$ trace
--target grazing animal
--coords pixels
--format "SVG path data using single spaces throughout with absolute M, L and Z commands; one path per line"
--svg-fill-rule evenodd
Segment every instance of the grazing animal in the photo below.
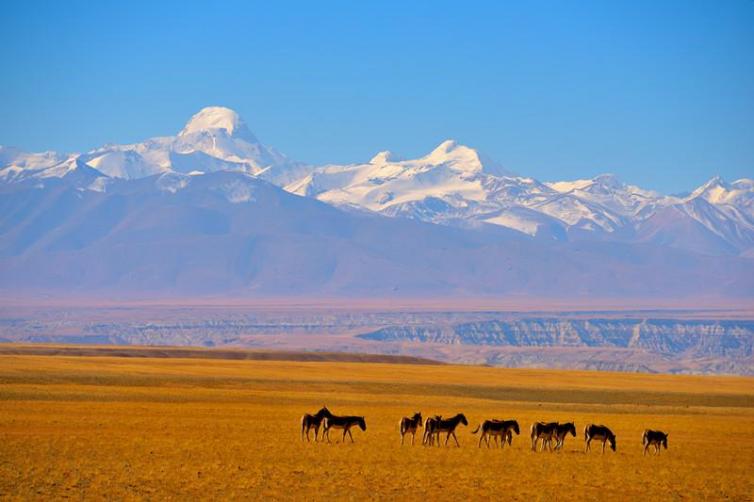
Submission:
M 449 440 L 452 435 L 458 447 L 460 447 L 455 431 L 459 424 L 462 424 L 468 427 L 468 422 L 464 414 L 459 413 L 448 419 L 441 419 L 435 423 L 435 431 L 438 437 L 438 445 L 439 443 L 439 435 L 444 432 L 447 433 L 445 444 L 447 446 Z
M 585 427 L 584 431 L 586 447 L 585 450 L 586 452 L 590 451 L 590 442 L 594 439 L 602 442 L 602 452 L 604 455 L 606 442 L 610 442 L 610 448 L 614 451 L 616 451 L 616 436 L 610 429 L 602 425 L 589 424 Z
M 410 433 L 412 436 L 411 444 L 414 445 L 415 437 L 418 428 L 422 427 L 422 417 L 420 412 L 415 412 L 412 418 L 407 417 L 403 417 L 399 423 L 399 427 L 401 438 L 401 445 L 403 445 L 406 434 Z
M 327 438 L 328 443 L 330 442 L 329 429 L 343 429 L 343 442 L 345 442 L 346 435 L 348 435 L 353 444 L 354 440 L 350 429 L 355 426 L 358 426 L 362 431 L 366 431 L 366 424 L 364 416 L 335 416 L 331 415 L 324 418 L 323 425 L 323 438 Z
M 425 421 L 424 428 L 424 432 L 422 444 L 426 446 L 432 446 L 436 440 L 439 447 L 439 433 L 437 430 L 437 425 L 442 419 L 441 415 L 436 415 L 432 417 L 428 417 Z
M 556 443 L 555 450 L 560 450 L 564 446 L 564 442 L 569 432 L 573 437 L 576 437 L 576 430 L 575 425 L 572 421 L 567 423 L 558 423 L 556 427 L 555 434 Z
M 552 422 L 548 423 L 542 422 L 534 422 L 530 428 L 530 434 L 532 447 L 532 451 L 537 451 L 537 445 L 539 440 L 542 439 L 542 451 L 544 451 L 546 446 L 552 452 L 552 446 L 551 442 L 556 433 L 558 424 L 557 422 Z
M 503 448 L 507 440 L 510 447 L 512 440 L 512 436 L 513 432 L 520 435 L 520 431 L 518 422 L 514 420 L 501 420 L 493 419 L 491 420 L 487 420 L 478 426 L 471 434 L 476 434 L 481 428 L 482 432 L 479 441 L 478 446 L 481 447 L 482 440 L 485 440 L 488 448 L 490 447 L 490 437 L 494 437 L 497 444 L 497 438 L 500 437 L 501 441 L 500 447 Z
M 643 454 L 646 455 L 648 448 L 652 445 L 655 449 L 654 455 L 659 455 L 661 447 L 661 444 L 667 451 L 668 445 L 668 434 L 660 431 L 648 429 L 644 431 L 642 438 L 642 443 L 644 446 L 644 450 Z
M 331 416 L 330 412 L 325 405 L 318 412 L 313 415 L 308 413 L 303 415 L 301 419 L 301 439 L 303 440 L 310 441 L 309 434 L 310 429 L 314 429 L 314 441 L 317 442 L 318 431 L 322 422 L 325 417 Z

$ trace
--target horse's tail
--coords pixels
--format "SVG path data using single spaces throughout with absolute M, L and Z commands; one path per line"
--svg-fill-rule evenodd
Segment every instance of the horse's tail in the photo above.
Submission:
M 481 424 L 479 424 L 475 430 L 471 431 L 472 433 L 473 434 L 479 433 L 478 432 L 481 427 Z
M 536 423 L 533 423 L 530 428 L 530 437 L 533 438 L 535 437 L 536 433 Z
M 401 419 L 399 423 L 399 431 L 402 436 L 405 432 L 405 419 Z
M 588 440 L 589 436 L 588 432 L 589 428 L 589 425 L 586 425 L 584 428 L 584 437 L 585 441 Z
M 642 445 L 646 445 L 646 444 L 648 440 L 648 430 L 644 430 L 642 437 Z

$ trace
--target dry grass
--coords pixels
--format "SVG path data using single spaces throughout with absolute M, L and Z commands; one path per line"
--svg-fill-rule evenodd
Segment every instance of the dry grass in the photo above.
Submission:
M 754 489 L 754 380 L 745 378 L 661 376 L 579 372 L 508 370 L 476 367 L 403 365 L 362 363 L 35 356 L 0 356 L 0 498 L 16 499 L 105 498 L 126 499 L 243 499 L 267 497 L 299 499 L 385 499 L 430 498 L 442 500 L 507 498 L 522 500 L 579 499 L 750 499 Z M 470 430 L 487 417 L 517 418 L 525 430 L 533 420 L 576 420 L 579 438 L 569 437 L 562 454 L 531 453 L 525 435 L 515 437 L 512 450 L 478 449 Z M 414 411 L 449 415 L 462 410 L 472 423 L 458 432 L 462 448 L 399 447 L 397 420 Z M 354 432 L 356 444 L 302 444 L 298 436 L 300 414 L 315 411 L 325 402 L 336 413 L 366 415 L 368 430 Z M 584 455 L 582 429 L 586 422 L 606 423 L 617 433 L 618 453 Z M 670 431 L 670 449 L 658 457 L 642 457 L 641 432 L 648 427 Z

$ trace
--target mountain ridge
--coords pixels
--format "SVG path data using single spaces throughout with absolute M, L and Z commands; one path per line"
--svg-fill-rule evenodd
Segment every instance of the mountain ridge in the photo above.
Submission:
M 645 239 L 649 227 L 657 227 L 656 220 L 663 219 L 662 241 L 703 253 L 750 256 L 754 245 L 754 180 L 743 179 L 728 183 L 716 176 L 684 197 L 663 194 L 624 183 L 611 173 L 580 180 L 545 182 L 513 173 L 471 148 L 451 139 L 445 140 L 426 155 L 415 159 L 402 159 L 387 150 L 379 152 L 366 163 L 316 166 L 294 161 L 260 142 L 237 113 L 225 107 L 207 107 L 192 116 L 176 136 L 160 137 L 129 145 L 109 145 L 81 154 L 61 154 L 54 152 L 28 154 L 9 147 L 0 147 L 0 178 L 6 182 L 66 175 L 75 161 L 111 178 L 136 179 L 167 172 L 198 174 L 220 171 L 237 171 L 251 174 L 300 195 L 312 197 L 336 206 L 355 207 L 395 217 L 406 217 L 443 225 L 492 224 L 506 227 L 530 236 L 566 240 L 594 239 L 631 241 Z M 671 218 L 668 207 L 676 208 L 681 213 Z M 683 223 L 689 217 L 704 228 Z M 674 218 L 680 220 L 676 225 L 668 222 Z M 708 209 L 702 200 L 714 207 Z
M 754 297 L 754 182 L 746 179 L 728 183 L 715 177 L 685 197 L 667 196 L 624 183 L 612 175 L 565 182 L 543 182 L 509 172 L 472 148 L 447 140 L 419 159 L 401 159 L 384 150 L 364 164 L 313 166 L 297 162 L 258 141 L 235 111 L 214 106 L 195 114 L 177 136 L 155 138 L 129 145 L 110 145 L 82 154 L 26 153 L 0 146 L 0 289 L 19 291 L 89 291 L 174 294 L 378 296 L 478 296 L 533 295 L 558 297 L 675 298 L 697 297 L 744 298 Z

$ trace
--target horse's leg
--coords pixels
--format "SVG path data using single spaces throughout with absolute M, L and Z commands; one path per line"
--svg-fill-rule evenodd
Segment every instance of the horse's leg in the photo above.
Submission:
M 589 452 L 590 451 L 590 447 L 591 437 L 588 437 L 586 441 L 586 445 L 585 452 Z
M 404 444 L 404 439 L 405 435 L 402 431 L 401 434 L 401 446 L 405 445 Z
M 414 446 L 415 441 L 415 437 L 416 431 L 415 429 L 414 432 L 412 434 L 412 440 L 411 445 Z
M 319 428 L 321 427 L 318 425 L 316 425 L 313 427 L 314 431 L 314 441 L 317 442 L 318 440 Z M 308 437 L 308 433 L 307 431 L 307 435 Z
M 460 445 L 456 435 L 454 431 L 452 431 L 452 434 L 455 441 L 457 445 L 457 447 L 460 447 Z
M 603 440 L 602 443 L 602 454 L 604 454 L 605 450 L 606 440 Z
M 350 430 L 350 427 L 349 429 L 348 427 L 347 432 L 352 442 L 353 443 L 354 443 L 354 439 Z
M 649 443 L 647 443 L 644 445 L 643 456 L 646 456 L 648 448 L 649 448 Z

